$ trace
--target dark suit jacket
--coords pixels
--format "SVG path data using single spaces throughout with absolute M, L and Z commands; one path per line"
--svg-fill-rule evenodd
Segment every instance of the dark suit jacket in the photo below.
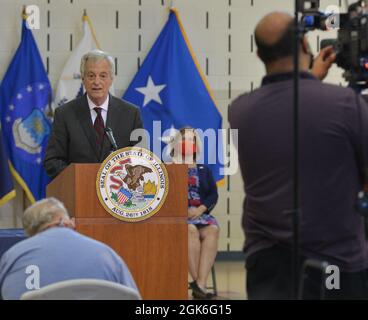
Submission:
M 204 165 L 197 165 L 198 175 L 200 187 L 199 190 L 201 203 L 205 205 L 209 209 L 204 213 L 208 215 L 216 205 L 218 199 L 218 195 L 217 186 L 210 169 Z
M 56 109 L 54 117 L 53 127 L 49 140 L 44 163 L 47 174 L 52 178 L 56 176 L 66 167 L 72 163 L 101 163 L 109 154 L 111 149 L 111 145 L 105 134 L 101 151 L 99 153 L 96 142 L 96 133 L 93 127 L 86 94 Z M 106 122 L 106 126 L 112 129 L 118 148 L 133 146 L 138 141 L 130 141 L 130 135 L 133 130 L 137 128 L 142 128 L 142 123 L 139 109 L 131 104 L 110 95 Z

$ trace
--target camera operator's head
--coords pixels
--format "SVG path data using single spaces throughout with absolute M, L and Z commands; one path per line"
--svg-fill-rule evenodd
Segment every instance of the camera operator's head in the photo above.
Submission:
M 255 40 L 257 47 L 257 53 L 260 59 L 262 60 L 266 67 L 267 74 L 285 72 L 293 70 L 293 31 L 294 33 L 293 17 L 288 14 L 280 12 L 272 12 L 261 19 L 261 20 L 257 25 L 255 31 Z M 305 36 L 303 36 L 300 48 L 300 70 L 308 70 L 313 60 L 309 44 Z

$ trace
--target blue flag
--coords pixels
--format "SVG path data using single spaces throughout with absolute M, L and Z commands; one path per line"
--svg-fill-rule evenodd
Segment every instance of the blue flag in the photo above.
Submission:
M 5 152 L 2 139 L 1 132 L 0 133 L 0 206 L 4 204 L 8 201 L 15 196 L 15 191 L 13 185 L 12 178 L 9 169 L 8 162 L 8 158 Z
M 202 161 L 209 166 L 216 181 L 222 180 L 223 176 L 220 170 L 223 165 L 223 149 L 222 136 L 218 130 L 222 128 L 222 118 L 217 108 L 206 80 L 201 71 L 188 41 L 177 11 L 172 8 L 167 22 L 124 95 L 122 99 L 139 106 L 145 128 L 150 134 L 150 149 L 156 153 L 155 144 L 157 145 L 157 128 L 154 121 L 161 121 L 160 135 L 167 136 L 172 128 L 178 129 L 188 126 L 205 131 L 212 128 L 211 140 L 205 133 L 206 138 L 202 142 Z M 166 145 L 161 140 L 166 140 L 161 138 L 160 142 L 161 151 Z
M 31 202 L 45 197 L 45 189 L 49 180 L 43 167 L 43 161 L 49 133 L 51 128 L 50 123 L 44 114 L 51 97 L 51 87 L 38 49 L 31 31 L 27 28 L 25 19 L 23 20 L 21 42 L 7 70 L 0 87 L 0 113 L 5 147 L 10 160 L 14 177 L 22 187 Z

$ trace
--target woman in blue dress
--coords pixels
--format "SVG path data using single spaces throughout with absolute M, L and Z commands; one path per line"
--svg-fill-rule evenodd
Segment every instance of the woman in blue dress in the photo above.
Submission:
M 175 163 L 183 163 L 188 164 L 188 251 L 189 273 L 193 280 L 190 284 L 193 297 L 200 299 L 210 299 L 214 296 L 206 291 L 206 285 L 209 274 L 214 263 L 218 250 L 219 226 L 214 216 L 210 214 L 218 199 L 218 195 L 216 183 L 209 168 L 205 165 L 196 164 L 196 160 L 199 152 L 200 140 L 196 135 L 195 130 L 189 126 L 181 129 L 174 139 L 171 155 Z

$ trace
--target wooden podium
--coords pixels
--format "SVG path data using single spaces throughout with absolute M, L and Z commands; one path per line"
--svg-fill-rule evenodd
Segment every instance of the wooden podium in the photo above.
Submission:
M 134 223 L 121 221 L 111 215 L 103 208 L 98 199 L 96 191 L 96 177 L 100 164 L 71 164 L 47 186 L 47 197 L 54 196 L 63 202 L 71 215 L 75 217 L 77 229 L 80 233 L 105 243 L 111 247 L 121 256 L 128 266 L 137 284 L 143 299 L 188 299 L 188 245 L 187 222 L 187 165 L 166 165 L 169 178 L 169 190 L 164 204 L 158 213 L 144 221 Z

